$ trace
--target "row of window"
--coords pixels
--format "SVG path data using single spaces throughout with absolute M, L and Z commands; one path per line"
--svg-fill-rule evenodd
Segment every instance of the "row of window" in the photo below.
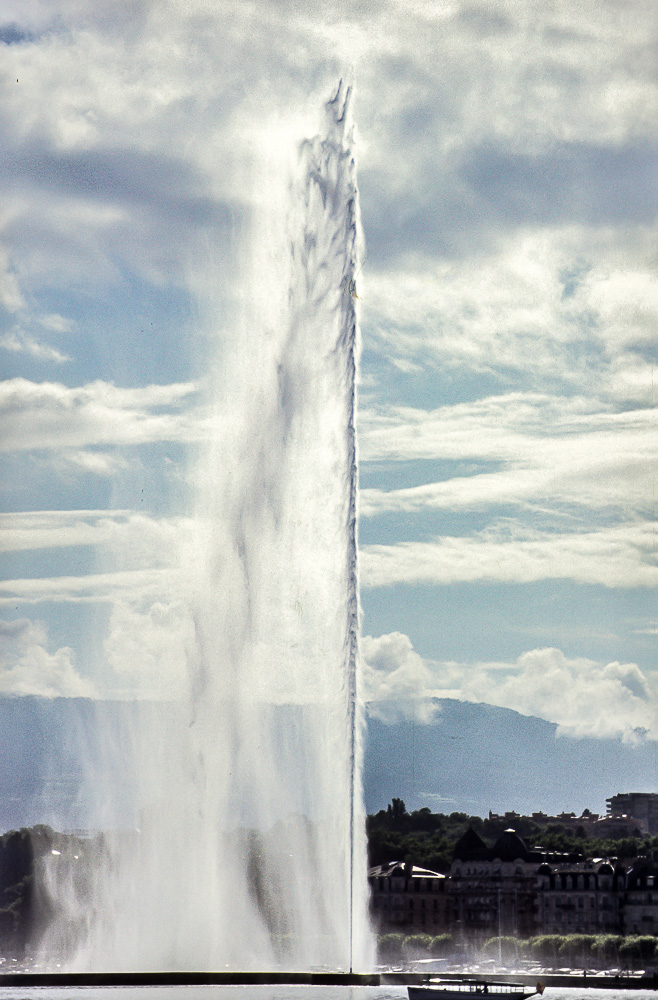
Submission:
M 373 907 L 385 909 L 390 908 L 404 908 L 404 901 L 398 897 L 385 897 L 373 896 Z M 430 908 L 428 904 L 430 901 L 433 904 L 432 909 L 437 912 L 439 908 L 439 901 L 436 899 L 428 901 L 424 898 L 419 901 L 421 910 L 425 910 Z M 412 898 L 407 901 L 407 908 L 411 910 L 415 908 L 415 902 Z
M 375 877 L 370 880 L 372 888 L 384 892 L 405 891 L 438 893 L 445 892 L 446 878 L 413 878 L 407 889 L 404 879 L 389 879 L 385 877 Z
M 609 891 L 611 887 L 612 881 L 609 877 L 600 877 L 597 881 L 597 876 L 591 875 L 582 875 L 576 876 L 560 874 L 546 876 L 540 879 L 540 884 L 544 889 L 590 890 Z M 622 884 L 621 877 L 618 884 Z

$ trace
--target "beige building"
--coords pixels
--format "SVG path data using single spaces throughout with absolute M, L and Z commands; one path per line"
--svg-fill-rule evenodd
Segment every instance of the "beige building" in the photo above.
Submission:
M 449 929 L 449 904 L 446 888 L 447 878 L 442 874 L 415 866 L 409 863 L 393 862 L 370 869 L 368 875 L 371 914 L 374 926 L 379 932 L 400 931 L 406 934 L 419 933 L 438 935 Z
M 452 863 L 448 890 L 452 903 L 452 917 L 456 929 L 471 938 L 488 938 L 498 934 L 526 936 L 534 932 L 534 900 L 536 873 L 543 856 L 529 849 L 513 829 L 507 829 L 490 849 L 473 830 L 469 829 L 456 844 Z
M 623 902 L 623 913 L 622 928 L 625 935 L 658 935 L 658 864 L 646 858 L 638 858 L 632 864 L 625 876 L 625 888 Z
M 623 901 L 624 871 L 604 861 L 585 861 L 577 864 L 552 865 L 544 862 L 537 871 L 536 888 L 536 919 L 537 933 L 550 934 L 590 934 L 619 933 L 621 906 Z

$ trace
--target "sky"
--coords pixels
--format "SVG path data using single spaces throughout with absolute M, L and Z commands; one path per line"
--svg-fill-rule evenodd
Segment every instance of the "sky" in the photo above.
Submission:
M 365 256 L 358 278 L 363 343 L 358 407 L 363 686 L 370 716 L 388 722 L 436 723 L 441 697 L 495 705 L 556 724 L 559 739 L 618 739 L 631 746 L 658 740 L 655 493 L 656 233 L 657 14 L 653 0 L 487 0 L 399 0 L 349 3 L 61 0 L 4 0 L 1 28 L 0 342 L 1 554 L 0 694 L 134 699 L 175 690 L 189 628 L 175 573 L 193 532 L 193 456 L 208 432 L 204 361 L 226 340 L 239 287 L 240 238 L 261 196 L 258 174 L 317 130 L 318 112 L 342 76 L 352 81 Z

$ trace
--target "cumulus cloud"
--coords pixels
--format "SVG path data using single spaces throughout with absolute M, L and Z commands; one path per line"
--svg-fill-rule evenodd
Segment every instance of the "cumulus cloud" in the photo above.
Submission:
M 410 638 L 398 631 L 375 638 L 365 635 L 361 642 L 363 685 L 363 695 L 368 706 L 368 714 L 389 724 L 401 718 L 412 718 L 422 723 L 432 722 L 438 709 L 427 697 L 427 689 L 431 682 L 430 671 L 423 660 L 413 648 Z
M 558 732 L 570 736 L 605 738 L 620 737 L 631 742 L 646 735 L 658 740 L 658 685 L 656 676 L 642 671 L 635 663 L 600 662 L 582 657 L 567 657 L 560 649 L 546 648 L 525 652 L 513 663 L 438 664 L 436 670 L 439 680 L 458 686 L 461 700 L 481 701 L 516 710 L 522 714 L 536 716 L 558 724 Z
M 411 717 L 422 723 L 431 722 L 438 708 L 436 699 L 449 697 L 464 701 L 488 703 L 557 724 L 558 734 L 576 737 L 619 738 L 632 742 L 645 737 L 658 740 L 658 676 L 642 671 L 636 663 L 601 662 L 582 657 L 569 657 L 557 648 L 534 649 L 523 653 L 513 662 L 447 662 L 425 661 L 416 653 L 409 637 L 398 632 L 376 638 L 366 637 L 363 646 L 365 694 L 370 714 L 389 723 L 404 717 Z
M 81 676 L 76 670 L 73 650 L 68 647 L 61 647 L 53 652 L 49 652 L 47 631 L 41 623 L 22 618 L 11 621 L 0 621 L 0 692 L 4 695 L 32 695 L 46 698 L 63 697 L 79 697 L 92 698 L 97 697 L 96 688 L 90 680 Z
M 173 699 L 185 694 L 189 682 L 187 670 L 188 658 L 194 642 L 194 626 L 189 606 L 181 596 L 175 594 L 175 586 L 164 589 L 157 599 L 145 603 L 134 596 L 118 597 L 113 601 L 107 632 L 103 644 L 106 661 L 111 672 L 108 676 L 108 689 L 116 697 Z
M 428 542 L 402 542 L 390 545 L 366 545 L 362 550 L 361 573 L 362 585 L 370 588 L 404 584 L 447 584 L 461 582 L 493 581 L 509 583 L 529 583 L 544 579 L 565 579 L 608 587 L 650 587 L 658 584 L 658 568 L 655 562 L 654 522 L 648 520 L 577 532 L 540 531 L 510 522 L 504 522 L 468 536 L 444 536 Z
M 191 619 L 184 601 L 164 595 L 145 607 L 134 596 L 120 597 L 115 594 L 104 644 L 105 666 L 99 673 L 103 679 L 95 684 L 77 671 L 74 650 L 66 646 L 50 652 L 46 627 L 41 623 L 24 618 L 0 622 L 0 695 L 29 695 L 47 698 L 66 697 L 138 699 L 147 698 L 174 698 L 183 694 L 187 680 L 187 657 L 192 639 Z

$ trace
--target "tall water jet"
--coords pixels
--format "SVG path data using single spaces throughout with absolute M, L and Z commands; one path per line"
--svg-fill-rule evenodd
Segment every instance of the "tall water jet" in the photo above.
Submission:
M 70 944 L 69 965 L 81 969 L 359 969 L 367 966 L 365 843 L 359 769 L 360 721 L 357 692 L 359 611 L 357 582 L 355 402 L 358 330 L 355 284 L 361 241 L 349 91 L 342 86 L 327 105 L 323 132 L 302 144 L 298 162 L 284 184 L 279 171 L 267 171 L 241 281 L 241 313 L 230 338 L 218 338 L 218 360 L 211 373 L 213 407 L 212 438 L 199 463 L 195 539 L 179 584 L 188 591 L 191 634 L 186 695 L 181 702 L 144 706 L 124 748 L 139 813 L 139 831 L 106 837 L 106 851 L 89 899 L 50 871 L 49 892 L 58 912 L 43 945 L 52 955 L 65 938 Z

